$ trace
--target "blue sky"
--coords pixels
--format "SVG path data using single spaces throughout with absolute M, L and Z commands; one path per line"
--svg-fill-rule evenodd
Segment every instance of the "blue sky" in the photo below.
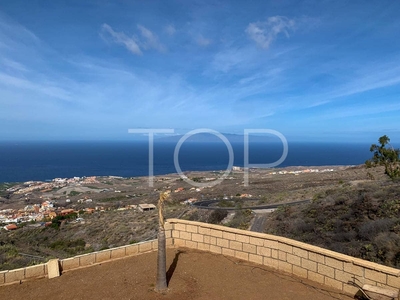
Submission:
M 128 133 L 129 128 L 171 128 L 180 134 L 199 128 L 208 128 L 227 133 L 242 134 L 244 129 L 263 128 L 280 131 L 290 140 L 376 142 L 379 136 L 387 133 L 394 143 L 400 141 L 400 30 L 400 1 L 134 1 L 72 1 L 44 0 L 38 1 L 0 0 L 0 140 L 67 140 L 132 139 L 134 135 Z

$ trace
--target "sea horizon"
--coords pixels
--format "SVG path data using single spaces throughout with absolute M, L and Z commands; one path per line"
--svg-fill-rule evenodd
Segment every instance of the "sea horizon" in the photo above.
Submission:
M 0 141 L 0 182 L 46 181 L 56 178 L 67 178 L 89 176 L 108 176 L 137 177 L 149 175 L 149 147 L 147 139 L 142 141 Z M 288 142 L 288 154 L 285 160 L 275 168 L 304 166 L 343 166 L 360 165 L 372 156 L 369 150 L 370 144 L 366 143 L 311 142 Z M 209 171 L 226 170 L 229 162 L 229 154 L 226 146 L 223 142 L 189 141 L 182 144 L 179 153 L 179 165 L 182 171 Z M 173 159 L 176 142 L 155 140 L 154 145 L 154 175 L 177 174 Z M 275 162 L 281 157 L 283 149 L 282 143 L 274 142 L 265 143 L 256 141 L 249 144 L 249 164 L 269 164 Z M 244 143 L 232 141 L 233 157 L 233 166 L 244 167 Z

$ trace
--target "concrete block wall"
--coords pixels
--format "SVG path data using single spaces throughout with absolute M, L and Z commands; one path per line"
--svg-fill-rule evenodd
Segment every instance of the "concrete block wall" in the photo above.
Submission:
M 258 233 L 209 224 L 176 219 L 167 220 L 172 226 L 173 245 L 212 252 L 233 257 L 262 265 L 322 284 L 353 295 L 357 292 L 357 288 L 348 284 L 356 278 L 359 285 L 368 284 L 398 291 L 400 287 L 400 270 L 384 266 L 321 248 L 282 237 Z
M 356 278 L 359 285 L 368 284 L 394 290 L 400 289 L 400 270 L 355 258 L 318 247 L 277 236 L 258 233 L 209 224 L 175 219 L 169 219 L 166 225 L 167 246 L 186 247 L 215 253 L 233 257 L 262 265 L 325 285 L 353 295 L 357 292 L 357 288 L 347 284 Z M 157 240 L 153 240 L 105 250 L 59 260 L 61 272 L 77 269 L 129 256 L 157 250 L 158 245 Z M 48 275 L 46 263 L 14 270 L 0 271 L 0 285 L 9 284 L 36 278 L 44 277 Z
M 141 242 L 136 244 L 123 246 L 90 253 L 69 258 L 60 260 L 60 268 L 62 272 L 63 272 L 93 265 L 117 259 L 123 258 L 127 256 L 135 255 L 157 250 L 158 246 L 157 240 L 150 240 L 152 241 Z M 167 245 L 172 246 L 172 239 L 167 237 Z M 171 236 L 170 230 L 167 235 Z
M 38 264 L 40 265 L 36 265 L 24 268 L 10 270 L 4 271 L 0 271 L 0 285 L 8 284 L 12 283 L 16 283 L 30 279 L 45 277 L 47 274 L 47 268 L 46 264 Z
M 151 240 L 130 245 L 98 251 L 65 259 L 59 260 L 60 270 L 63 272 L 89 266 L 129 256 L 157 250 L 158 246 L 157 240 Z M 40 264 L 24 268 L 4 271 L 0 271 L 0 285 L 10 284 L 37 278 L 48 277 L 47 264 Z M 173 241 L 171 230 L 173 225 L 166 223 L 165 225 L 167 241 L 166 242 L 167 246 L 171 246 Z

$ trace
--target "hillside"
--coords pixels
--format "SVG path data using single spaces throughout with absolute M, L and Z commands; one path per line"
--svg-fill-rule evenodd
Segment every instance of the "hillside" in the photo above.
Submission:
M 283 236 L 360 258 L 390 266 L 400 268 L 400 183 L 387 180 L 376 181 L 372 181 L 349 184 L 344 184 L 334 189 L 330 189 L 315 195 L 312 203 L 296 207 L 285 206 L 280 208 L 271 215 L 266 224 L 265 232 Z
M 159 190 L 172 189 L 171 198 L 166 204 L 166 217 L 213 223 L 243 229 L 250 229 L 255 216 L 266 219 L 264 232 L 285 236 L 340 252 L 385 264 L 399 267 L 400 255 L 399 229 L 400 225 L 400 186 L 386 177 L 382 168 L 367 169 L 362 166 L 322 166 L 318 167 L 294 167 L 270 170 L 251 169 L 249 186 L 243 186 L 244 175 L 242 170 L 233 171 L 220 185 L 195 188 L 183 180 L 176 174 L 157 176 L 154 181 L 154 187 L 148 187 L 148 177 L 130 178 L 98 177 L 89 183 L 73 182 L 63 187 L 42 190 L 38 189 L 24 194 L 10 191 L 10 185 L 14 190 L 27 184 L 3 185 L 0 189 L 0 211 L 11 210 L 25 218 L 27 208 L 46 199 L 54 202 L 54 212 L 58 213 L 67 208 L 79 213 L 80 218 L 76 219 L 77 214 L 65 219 L 53 219 L 51 226 L 43 226 L 42 222 L 31 221 L 18 223 L 18 229 L 13 231 L 0 230 L 0 270 L 12 269 L 45 261 L 53 257 L 61 258 L 156 238 L 157 214 L 156 210 L 144 212 L 129 208 L 142 203 L 157 204 Z M 310 204 L 294 206 L 284 206 L 271 214 L 247 210 L 225 211 L 226 208 L 273 204 L 312 199 Z M 186 172 L 187 177 L 196 182 L 209 182 L 221 176 L 222 172 Z M 183 204 L 188 199 L 202 200 L 209 199 L 218 199 L 214 209 L 206 210 Z
M 17 230 L 8 232 L 4 230 L 0 230 L 0 270 L 12 269 L 45 261 L 52 257 L 63 258 L 99 250 L 125 245 L 156 238 L 158 225 L 158 219 L 156 210 L 143 213 L 136 210 L 124 211 L 116 211 L 97 212 L 83 215 L 83 221 L 78 221 L 71 219 L 70 221 L 61 223 L 59 228 L 38 226 L 37 228 L 34 224 L 28 224 Z M 179 216 L 183 209 L 181 205 L 170 204 L 166 209 L 166 217 L 171 218 Z

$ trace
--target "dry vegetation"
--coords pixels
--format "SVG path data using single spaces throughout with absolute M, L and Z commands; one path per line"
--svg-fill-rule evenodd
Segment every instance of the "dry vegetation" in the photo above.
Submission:
M 157 211 L 142 212 L 131 210 L 126 211 L 116 211 L 98 212 L 88 215 L 84 215 L 84 222 L 77 222 L 72 219 L 66 222 L 62 222 L 60 228 L 52 227 L 32 227 L 27 224 L 18 230 L 9 232 L 2 230 L 0 233 L 0 270 L 13 269 L 46 261 L 51 257 L 64 258 L 76 255 L 134 243 L 150 239 L 156 238 L 156 231 L 158 226 Z M 166 207 L 167 217 L 177 217 L 183 210 L 183 206 L 172 203 Z M 28 254 L 32 256 L 23 255 Z
M 271 215 L 267 223 L 265 232 L 284 236 L 353 256 L 390 266 L 400 268 L 400 186 L 398 182 L 386 181 L 359 183 L 355 186 L 343 184 L 342 186 L 316 194 L 311 204 L 295 207 L 283 206 Z
M 253 170 L 250 174 L 250 186 L 243 186 L 243 172 L 233 172 L 222 184 L 197 191 L 175 174 L 159 176 L 155 179 L 154 187 L 149 188 L 147 178 L 116 179 L 104 177 L 97 183 L 84 188 L 72 187 L 68 189 L 52 191 L 48 196 L 39 192 L 28 197 L 10 195 L 5 192 L 6 186 L 0 188 L 0 209 L 13 207 L 21 208 L 30 203 L 40 203 L 41 196 L 47 196 L 57 200 L 58 206 L 80 210 L 90 206 L 104 206 L 107 211 L 81 215 L 85 222 L 77 222 L 73 219 L 59 222 L 60 226 L 44 227 L 34 227 L 36 224 L 23 224 L 19 230 L 8 232 L 0 229 L 0 270 L 16 268 L 44 261 L 52 257 L 64 258 L 88 252 L 142 241 L 156 237 L 157 221 L 156 212 L 152 211 L 143 213 L 135 210 L 120 211 L 115 209 L 128 205 L 143 203 L 156 203 L 159 191 L 169 189 L 173 191 L 179 187 L 185 188 L 182 192 L 171 194 L 171 201 L 166 204 L 166 218 L 177 217 L 249 230 L 254 214 L 249 210 L 226 211 L 224 206 L 241 207 L 308 199 L 313 199 L 312 204 L 290 207 L 283 206 L 274 213 L 267 215 L 266 232 L 285 236 L 355 256 L 392 266 L 400 267 L 400 190 L 399 183 L 390 180 L 384 173 L 383 167 L 367 169 L 363 166 L 355 167 L 334 167 L 334 172 L 293 175 L 270 175 L 271 170 Z M 222 200 L 217 206 L 215 210 L 204 210 L 180 204 L 180 202 L 189 198 Z M 196 181 L 203 181 L 208 177 L 219 177 L 222 172 L 189 172 L 185 174 Z M 239 200 L 238 194 L 252 194 L 254 199 Z M 92 198 L 93 203 L 78 203 L 78 199 L 83 197 Z M 302 167 L 286 168 L 294 171 Z M 70 203 L 65 202 L 67 198 L 71 199 Z M 107 188 L 107 192 L 98 192 Z M 232 196 L 232 200 L 223 200 Z

